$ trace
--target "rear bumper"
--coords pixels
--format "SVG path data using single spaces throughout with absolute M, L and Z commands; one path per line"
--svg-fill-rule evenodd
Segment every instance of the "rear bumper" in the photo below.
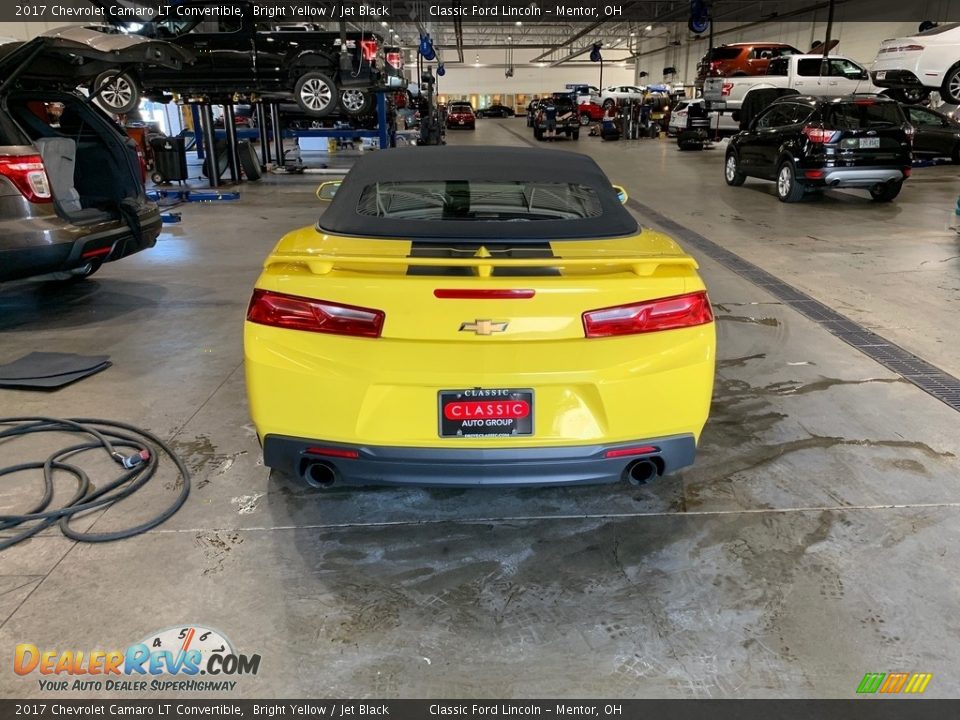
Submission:
M 263 443 L 264 464 L 299 477 L 310 463 L 323 463 L 333 468 L 338 484 L 359 486 L 372 485 L 433 486 L 442 487 L 575 485 L 613 483 L 622 480 L 628 467 L 639 460 L 653 460 L 661 474 L 671 473 L 695 462 L 696 442 L 692 434 L 606 445 L 491 449 L 387 447 L 343 444 L 268 434 Z M 617 450 L 643 447 L 656 448 L 646 454 L 609 458 L 606 453 Z M 310 452 L 310 448 L 356 453 L 357 458 L 344 458 Z
M 872 83 L 880 87 L 893 88 L 918 88 L 923 86 L 923 84 L 916 74 L 909 70 L 899 69 L 881 70 L 873 70 L 870 72 Z M 878 78 L 878 72 L 885 72 L 884 78 Z
M 862 168 L 842 168 L 826 169 L 822 178 L 811 180 L 807 178 L 805 182 L 817 186 L 846 188 L 862 188 L 890 182 L 900 182 L 906 179 L 903 169 L 886 167 L 864 167 Z
M 55 272 L 67 271 L 80 267 L 93 260 L 108 262 L 119 259 L 154 246 L 162 226 L 161 218 L 156 206 L 151 205 L 140 215 L 141 233 L 137 238 L 128 226 L 117 221 L 102 223 L 103 227 L 75 225 L 54 215 L 15 219 L 0 222 L 0 281 L 7 281 Z

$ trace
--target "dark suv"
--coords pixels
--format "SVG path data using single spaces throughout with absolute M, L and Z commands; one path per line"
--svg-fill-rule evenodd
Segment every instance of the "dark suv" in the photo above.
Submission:
M 383 85 L 386 78 L 382 36 L 368 32 L 350 32 L 346 34 L 347 53 L 341 57 L 341 38 L 339 32 L 315 30 L 311 26 L 255 22 L 253 4 L 247 0 L 199 0 L 188 5 L 198 13 L 185 17 L 175 16 L 146 23 L 134 30 L 139 34 L 167 41 L 192 53 L 196 60 L 177 71 L 156 67 L 107 73 L 97 78 L 92 89 L 98 93 L 98 102 L 108 113 L 123 114 L 135 109 L 142 95 L 160 102 L 170 101 L 169 92 L 187 99 L 234 102 L 236 98 L 294 100 L 303 112 L 314 117 L 325 117 L 339 106 L 344 113 L 353 116 L 366 115 L 376 103 L 371 89 Z M 236 14 L 217 17 L 214 11 L 226 9 L 236 9 Z M 203 9 L 212 10 L 209 15 L 198 14 Z
M 537 140 L 563 135 L 574 140 L 578 140 L 580 131 L 580 117 L 576 93 L 566 92 L 557 92 L 540 100 L 534 111 L 533 126 L 534 135 Z
M 854 95 L 834 98 L 805 96 L 787 96 L 776 100 L 753 120 L 749 129 L 733 136 L 726 154 L 725 179 L 730 186 L 741 186 L 749 176 L 776 181 L 779 200 L 786 202 L 798 202 L 809 191 L 838 187 L 868 189 L 873 199 L 880 202 L 891 202 L 900 193 L 904 180 L 911 175 L 911 129 L 899 104 L 892 99 L 870 95 Z
M 109 35 L 76 24 L 30 40 L 0 45 L 0 163 L 0 282 L 49 273 L 63 280 L 90 276 L 103 264 L 154 246 L 162 225 L 158 207 L 146 198 L 143 183 L 145 170 L 134 141 L 74 89 L 117 63 L 131 68 L 141 62 L 160 63 L 176 69 L 187 56 L 174 46 L 132 35 Z

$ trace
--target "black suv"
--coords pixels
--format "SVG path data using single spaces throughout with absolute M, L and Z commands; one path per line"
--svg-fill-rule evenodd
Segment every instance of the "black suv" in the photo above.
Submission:
M 134 30 L 138 34 L 167 41 L 193 54 L 196 60 L 178 71 L 155 67 L 106 73 L 96 79 L 92 87 L 102 108 L 114 114 L 124 114 L 136 107 L 142 95 L 159 102 L 170 101 L 169 92 L 187 99 L 203 99 L 215 102 L 234 102 L 238 96 L 248 99 L 294 100 L 303 112 L 314 117 L 325 117 L 339 107 L 348 115 L 358 116 L 370 113 L 376 101 L 370 89 L 382 85 L 386 78 L 382 36 L 373 33 L 347 32 L 346 63 L 341 56 L 341 41 L 339 32 L 316 30 L 312 26 L 255 22 L 253 4 L 247 0 L 198 0 L 185 6 L 195 13 L 187 17 L 173 16 L 148 22 Z M 204 9 L 221 10 L 236 9 L 236 15 L 199 14 Z
M 539 101 L 538 105 L 534 110 L 533 126 L 535 139 L 541 140 L 558 136 L 562 134 L 574 140 L 579 140 L 580 126 L 579 111 L 575 93 L 567 92 L 557 92 Z
M 807 191 L 839 187 L 867 188 L 875 201 L 890 202 L 900 193 L 904 180 L 911 175 L 911 129 L 899 104 L 891 99 L 869 94 L 833 98 L 802 96 L 787 96 L 776 100 L 753 120 L 749 128 L 733 137 L 726 154 L 725 179 L 730 186 L 741 186 L 749 176 L 776 181 L 778 198 L 784 202 L 798 202 Z

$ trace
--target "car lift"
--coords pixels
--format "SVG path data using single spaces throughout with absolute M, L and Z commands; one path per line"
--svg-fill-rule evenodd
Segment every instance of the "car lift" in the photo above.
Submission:
M 240 182 L 238 146 L 238 139 L 259 140 L 261 163 L 265 166 L 276 160 L 278 166 L 284 166 L 283 139 L 288 138 L 324 138 L 347 139 L 378 138 L 380 148 L 396 148 L 396 129 L 387 119 L 387 103 L 386 94 L 389 90 L 376 91 L 377 128 L 373 130 L 355 129 L 281 129 L 279 103 L 255 102 L 257 128 L 237 130 L 233 104 L 223 104 L 224 129 L 215 129 L 211 104 L 205 103 L 190 103 L 195 127 L 200 129 L 200 133 L 194 132 L 198 159 L 207 158 L 209 188 L 216 189 L 221 185 L 215 151 L 207 152 L 207 148 L 216 148 L 217 139 L 226 139 L 228 167 L 231 183 L 236 185 Z M 224 199 L 235 199 L 228 197 L 210 197 L 203 200 Z

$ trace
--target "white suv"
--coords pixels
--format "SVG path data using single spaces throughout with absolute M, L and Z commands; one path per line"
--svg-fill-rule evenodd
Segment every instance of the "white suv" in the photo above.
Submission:
M 872 80 L 876 86 L 894 89 L 902 96 L 897 99 L 913 101 L 923 100 L 932 91 L 938 91 L 945 102 L 955 104 L 960 103 L 960 23 L 946 23 L 915 35 L 883 41 L 871 69 Z
M 620 100 L 642 101 L 644 99 L 646 88 L 635 86 L 612 86 L 606 88 L 602 91 L 600 103 L 604 108 L 615 105 Z

